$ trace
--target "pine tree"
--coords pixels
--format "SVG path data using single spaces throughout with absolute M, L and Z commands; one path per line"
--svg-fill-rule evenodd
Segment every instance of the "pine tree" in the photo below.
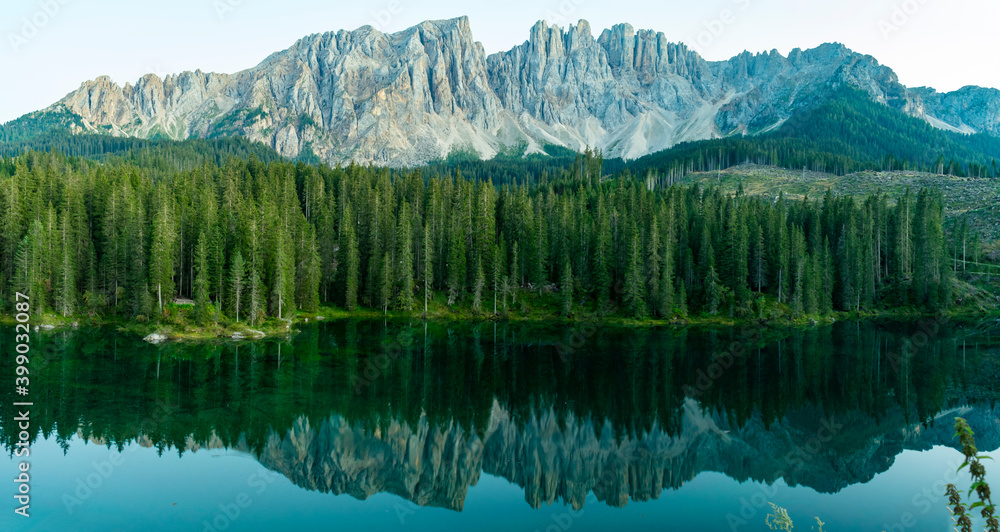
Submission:
M 428 311 L 428 303 L 431 296 L 431 289 L 433 281 L 433 253 L 430 229 L 430 223 L 425 223 L 424 228 L 423 276 L 424 310 L 425 316 Z
M 231 288 L 233 297 L 233 304 L 235 311 L 236 322 L 240 322 L 240 313 L 246 273 L 245 272 L 245 263 L 241 252 L 237 249 L 232 264 L 230 275 Z
M 342 262 L 344 266 L 344 308 L 350 311 L 356 309 L 359 290 L 360 260 L 357 237 L 355 230 L 355 221 L 349 204 L 344 209 L 344 225 L 341 231 L 341 242 L 340 249 L 343 256 Z
M 794 317 L 801 317 L 804 310 L 804 294 L 806 283 L 805 279 L 806 275 L 806 268 L 803 261 L 798 260 L 795 268 L 794 285 L 794 289 L 792 297 L 792 306 Z
M 766 251 L 762 227 L 759 224 L 756 228 L 756 236 L 754 240 L 752 259 L 752 280 L 757 292 L 761 292 L 764 287 L 767 286 L 767 272 Z
M 450 233 L 450 240 L 448 256 L 448 260 L 446 266 L 448 274 L 448 305 L 454 305 L 461 297 L 464 292 L 465 287 L 466 267 L 466 257 L 464 229 L 456 224 L 452 226 Z
M 501 257 L 501 249 L 497 243 L 494 243 L 492 252 L 493 260 L 493 314 L 496 315 L 498 310 L 497 305 L 498 293 L 502 287 L 506 282 L 502 275 L 502 271 L 503 257 Z M 504 304 L 506 304 L 506 294 L 504 294 Z
M 15 256 L 19 249 L 25 231 L 21 209 L 23 205 L 20 191 L 19 180 L 15 178 L 9 179 L 0 179 L 0 230 L 0 278 L 16 283 L 16 275 Z M 0 294 L 4 302 L 13 299 L 4 292 Z M 15 171 L 16 174 L 22 172 L 23 164 L 22 162 Z M 0 285 L 0 290 L 7 291 L 6 282 Z
M 562 315 L 565 317 L 569 316 L 572 312 L 574 292 L 573 282 L 573 269 L 567 252 L 563 259 L 564 266 L 560 281 L 560 291 L 562 298 Z
M 787 300 L 789 292 L 790 276 L 790 244 L 789 233 L 786 227 L 786 222 L 785 215 L 781 206 L 779 206 L 779 210 L 776 215 L 778 227 L 777 251 L 774 256 L 776 260 L 774 262 L 776 270 L 775 274 L 776 289 L 779 303 L 783 303 Z
M 750 289 L 747 283 L 749 276 L 748 266 L 749 258 L 749 241 L 745 219 L 741 214 L 737 214 L 735 229 L 733 256 L 733 266 L 734 276 L 732 286 L 735 306 L 745 315 L 750 313 Z M 734 206 L 734 211 L 738 210 Z
M 44 309 L 44 287 L 41 275 L 42 270 L 43 230 L 41 222 L 37 219 L 31 224 L 30 229 L 21 241 L 15 255 L 14 266 L 15 270 L 14 291 L 27 295 L 32 303 L 31 308 L 37 314 L 41 314 Z
M 830 247 L 829 239 L 825 237 L 823 244 L 822 271 L 820 307 L 822 314 L 828 314 L 832 313 L 834 308 L 833 301 L 835 278 L 835 274 L 833 254 Z
M 705 293 L 705 307 L 709 315 L 713 316 L 717 314 L 722 303 L 723 294 L 723 290 L 714 265 L 710 264 L 704 281 Z
M 76 265 L 72 254 L 73 246 L 68 210 L 64 210 L 62 214 L 61 229 L 61 261 L 58 288 L 59 292 L 57 300 L 59 310 L 64 317 L 68 317 L 74 312 L 76 305 Z
M 164 300 L 171 301 L 174 296 L 174 284 L 173 280 L 175 264 L 176 232 L 168 201 L 161 197 L 152 229 L 153 236 L 150 254 L 150 284 L 156 289 L 158 309 L 162 314 Z
M 809 257 L 804 260 L 806 269 L 806 284 L 804 296 L 804 309 L 807 314 L 820 314 L 819 293 L 822 285 L 821 278 L 821 271 L 822 265 L 821 260 L 821 253 L 819 253 L 819 247 L 817 247 L 817 254 Z
M 249 313 L 251 325 L 257 325 L 264 317 L 266 312 L 264 302 L 264 289 L 261 279 L 261 272 L 262 260 L 260 257 L 260 250 L 257 237 L 256 222 L 251 222 L 250 288 Z
M 151 305 L 151 299 L 148 282 L 148 270 L 146 260 L 146 222 L 144 218 L 145 209 L 141 198 L 134 196 L 130 196 L 128 204 L 128 216 L 125 228 L 126 270 L 125 274 L 126 284 L 126 294 L 131 305 L 133 317 L 148 316 Z
M 659 285 L 660 292 L 658 296 L 658 312 L 661 317 L 668 317 L 673 314 L 674 298 L 672 254 L 671 250 L 672 246 L 669 243 L 663 247 L 663 259 L 661 267 L 661 279 Z
M 531 281 L 535 286 L 540 296 L 547 280 L 546 274 L 548 263 L 548 247 L 547 232 L 544 224 L 544 220 L 540 208 L 535 216 L 535 220 L 533 249 L 531 275 Z
M 912 214 L 911 209 L 912 195 L 908 189 L 905 195 L 897 202 L 896 211 L 897 226 L 896 231 L 896 273 L 901 282 L 907 287 L 911 281 L 913 268 L 912 239 Z
M 613 251 L 612 252 L 611 234 L 609 218 L 604 205 L 604 196 L 598 191 L 597 221 L 598 226 L 595 232 L 594 253 L 592 257 L 592 265 L 595 293 L 597 300 L 598 308 L 602 313 L 607 307 L 610 300 L 612 280 L 610 271 Z
M 626 272 L 624 292 L 624 301 L 627 309 L 630 315 L 636 317 L 642 317 L 646 315 L 645 292 L 645 284 L 643 278 L 643 267 L 641 258 L 642 256 L 638 234 L 633 231 L 633 236 L 629 249 L 628 262 Z
M 381 276 L 378 282 L 378 303 L 384 314 L 386 314 L 393 295 L 393 284 L 392 275 L 393 269 L 390 254 L 387 252 L 383 254 L 382 265 L 380 269 Z
M 647 281 L 646 295 L 650 302 L 655 308 L 660 298 L 660 283 L 661 279 L 660 266 L 661 254 L 660 252 L 661 240 L 657 216 L 653 216 L 650 221 L 650 227 L 648 233 L 647 244 L 644 249 L 646 254 L 645 272 L 644 276 Z
M 485 286 L 485 277 L 481 262 L 481 259 L 477 259 L 476 272 L 473 293 L 473 303 L 472 307 L 474 312 L 479 313 L 482 309 L 482 303 Z
M 687 317 L 688 313 L 687 298 L 687 290 L 685 285 L 685 281 L 682 280 L 678 292 L 678 314 L 682 317 Z
M 854 277 L 850 269 L 852 265 L 851 258 L 853 251 L 853 241 L 848 226 L 845 222 L 841 227 L 840 235 L 838 239 L 836 256 L 838 261 L 837 266 L 839 291 L 840 297 L 838 302 L 840 310 L 852 310 L 854 307 L 855 296 Z
M 292 259 L 284 232 L 279 229 L 276 233 L 276 238 L 274 250 L 274 260 L 272 272 L 272 282 L 271 305 L 276 317 L 280 319 L 285 319 L 290 304 L 294 299 L 288 297 L 290 291 L 294 294 L 294 274 L 290 270 Z
M 204 232 L 201 232 L 197 241 L 195 259 L 195 279 L 194 283 L 195 309 L 195 318 L 198 323 L 203 324 L 207 322 L 210 316 L 210 305 L 208 291 L 209 282 L 208 259 L 208 247 L 207 238 Z
M 319 307 L 319 291 L 322 277 L 321 268 L 321 261 L 315 234 L 311 226 L 307 225 L 303 231 L 304 239 L 296 255 L 299 257 L 295 279 L 295 295 L 301 309 L 308 312 L 313 312 Z
M 411 215 L 409 205 L 404 202 L 397 225 L 396 243 L 397 247 L 397 269 L 396 273 L 397 285 L 397 306 L 402 310 L 411 311 L 413 307 L 414 276 L 413 241 Z
M 252 263 L 250 278 L 250 291 L 249 312 L 251 325 L 256 325 L 264 318 L 263 292 L 263 288 L 257 268 Z
M 212 224 L 208 233 L 209 244 L 208 268 L 210 273 L 209 292 L 210 299 L 215 303 L 215 320 L 219 320 L 224 309 L 223 301 L 225 288 L 225 269 L 224 269 L 226 254 L 223 239 L 218 226 L 214 224 Z M 303 279 L 308 281 L 308 275 L 304 272 Z
M 519 244 L 515 241 L 513 245 L 511 262 L 510 279 L 510 291 L 512 298 L 512 304 L 516 305 L 518 292 L 520 287 L 519 264 Z

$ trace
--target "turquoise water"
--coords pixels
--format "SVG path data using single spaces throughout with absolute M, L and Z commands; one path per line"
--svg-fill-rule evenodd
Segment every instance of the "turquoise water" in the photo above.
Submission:
M 942 493 L 946 482 L 969 483 L 954 473 L 960 457 L 950 432 L 953 417 L 961 414 L 974 425 L 981 449 L 1000 448 L 995 386 L 999 367 L 992 325 L 842 323 L 803 331 L 741 329 L 635 330 L 600 326 L 450 325 L 401 322 L 338 322 L 307 326 L 293 338 L 258 342 L 172 343 L 154 346 L 108 328 L 37 334 L 33 345 L 32 420 L 40 432 L 32 444 L 31 518 L 15 516 L 13 500 L 0 516 L 2 530 L 448 530 L 460 527 L 481 530 L 764 530 L 769 501 L 787 508 L 798 530 L 809 530 L 818 515 L 829 530 L 947 530 L 950 521 Z M 7 394 L 2 412 L 3 441 L 10 456 L 16 438 Z M 11 478 L 20 459 L 9 457 Z

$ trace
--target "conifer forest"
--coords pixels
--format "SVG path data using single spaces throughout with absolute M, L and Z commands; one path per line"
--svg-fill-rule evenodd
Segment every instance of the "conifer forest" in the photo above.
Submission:
M 952 305 L 955 274 L 971 251 L 969 231 L 958 224 L 946 231 L 941 193 L 915 189 L 896 199 L 878 193 L 862 198 L 832 195 L 800 199 L 724 194 L 715 188 L 668 186 L 631 176 L 627 170 L 603 177 L 601 157 L 587 152 L 558 172 L 504 179 L 463 178 L 460 166 L 444 174 L 353 165 L 342 167 L 232 157 L 218 164 L 206 161 L 175 173 L 128 161 L 102 163 L 45 152 L 28 152 L 0 161 L 0 266 L 3 272 L 3 302 L 15 290 L 30 296 L 34 312 L 152 318 L 176 297 L 193 300 L 197 321 L 226 318 L 254 325 L 267 317 L 290 319 L 296 310 L 314 311 L 320 306 L 422 312 L 435 300 L 482 315 L 503 315 L 525 296 L 548 295 L 565 317 L 588 309 L 631 317 L 668 319 L 692 314 L 755 318 L 766 299 L 788 306 L 796 316 L 908 306 L 939 312 Z

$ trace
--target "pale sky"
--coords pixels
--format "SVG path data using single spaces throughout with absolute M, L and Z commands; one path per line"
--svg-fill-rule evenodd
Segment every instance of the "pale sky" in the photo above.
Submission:
M 136 0 L 3 0 L 0 6 L 0 65 L 4 74 L 0 89 L 0 123 L 52 104 L 85 81 L 107 73 L 118 83 L 133 82 L 148 71 L 164 75 L 194 69 L 232 73 L 252 66 L 305 35 L 369 25 L 392 33 L 424 20 L 469 16 L 474 36 L 489 53 L 506 50 L 525 41 L 532 23 L 541 19 L 564 26 L 583 18 L 589 21 L 595 35 L 615 23 L 628 22 L 636 28 L 662 31 L 670 41 L 684 42 L 708 60 L 725 60 L 745 50 L 757 52 L 775 49 L 786 55 L 794 47 L 807 48 L 835 40 L 858 52 L 868 54 L 894 69 L 905 86 L 928 85 L 945 92 L 969 85 L 1000 87 L 1000 1 L 987 0 L 664 0 L 642 2 L 627 0 L 508 0 L 484 3 L 452 0 L 393 0 L 324 2 L 317 0 L 173 0 L 165 3 Z

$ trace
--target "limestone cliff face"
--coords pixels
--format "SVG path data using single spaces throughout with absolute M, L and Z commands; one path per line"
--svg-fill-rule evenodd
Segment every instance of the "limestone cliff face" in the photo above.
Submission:
M 906 89 L 887 66 L 838 44 L 825 44 L 810 50 L 793 50 L 786 58 L 775 51 L 759 54 L 745 52 L 727 61 L 708 62 L 682 44 L 670 42 L 664 34 L 619 23 L 595 36 L 586 20 L 565 28 L 538 22 L 531 29 L 526 43 L 488 57 L 473 36 L 467 17 L 448 20 L 428 21 L 398 33 L 384 34 L 370 27 L 307 36 L 253 68 L 230 75 L 194 71 L 160 78 L 151 74 L 121 88 L 105 76 L 87 82 L 56 104 L 82 116 L 88 129 L 141 137 L 164 136 L 178 138 L 241 135 L 268 144 L 284 155 L 295 157 L 308 148 L 330 163 L 353 161 L 400 166 L 424 163 L 458 146 L 474 148 L 482 157 L 491 157 L 502 147 L 525 143 L 529 152 L 538 152 L 547 144 L 602 149 L 606 155 L 633 158 L 686 141 L 767 131 L 781 124 L 793 111 L 843 84 L 862 89 L 874 100 L 925 119 L 938 128 L 1000 135 L 1000 91 L 971 87 L 940 95 L 931 89 Z
M 935 126 L 964 133 L 985 133 L 1000 137 L 1000 89 L 967 86 L 949 93 L 938 93 L 934 89 L 924 87 L 913 89 L 913 93 L 921 99 L 924 106 L 924 114 Z
M 389 492 L 419 504 L 461 510 L 469 487 L 474 486 L 483 472 L 500 476 L 524 488 L 526 501 L 533 507 L 560 501 L 581 509 L 589 492 L 605 503 L 614 506 L 657 498 L 664 490 L 675 489 L 704 471 L 718 471 L 739 481 L 752 480 L 771 483 L 781 478 L 790 485 L 805 485 L 822 492 L 833 493 L 853 484 L 866 482 L 890 467 L 897 455 L 905 449 L 927 449 L 934 445 L 953 445 L 951 418 L 962 414 L 977 427 L 977 440 L 983 449 L 1000 447 L 1000 409 L 964 407 L 941 413 L 930 428 L 905 420 L 899 412 L 877 419 L 857 413 L 829 417 L 812 410 L 795 411 L 768 427 L 757 417 L 738 427 L 729 423 L 725 414 L 706 412 L 690 398 L 684 403 L 679 427 L 672 433 L 657 427 L 634 436 L 617 436 L 610 423 L 570 417 L 561 420 L 553 410 L 536 411 L 527 420 L 516 421 L 496 402 L 487 427 L 474 431 L 453 424 L 432 427 L 424 417 L 414 426 L 393 419 L 384 430 L 368 430 L 348 424 L 342 417 L 332 416 L 314 428 L 304 417 L 284 434 L 275 433 L 257 455 L 259 462 L 306 488 L 364 499 L 379 492 Z

